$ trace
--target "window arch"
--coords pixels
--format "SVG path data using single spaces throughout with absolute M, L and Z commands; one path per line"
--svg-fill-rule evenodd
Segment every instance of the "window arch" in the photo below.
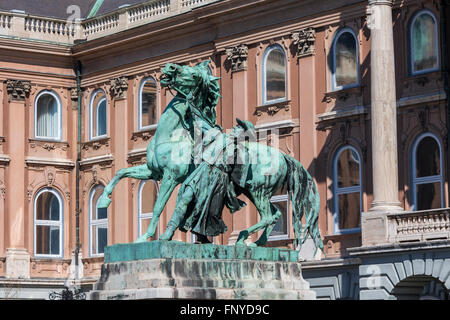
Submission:
M 339 90 L 354 87 L 359 85 L 359 58 L 358 41 L 354 31 L 350 28 L 343 28 L 336 33 L 332 47 L 332 84 L 333 90 Z
M 344 146 L 338 150 L 334 158 L 333 165 L 333 186 L 334 214 L 334 233 L 338 234 L 343 233 L 357 232 L 360 231 L 360 225 L 362 202 L 361 173 L 361 163 L 359 154 L 355 148 L 351 146 Z
M 282 47 L 278 45 L 272 45 L 266 49 L 263 59 L 262 69 L 263 71 L 263 103 L 271 103 L 281 101 L 287 99 L 287 77 L 286 56 Z
M 90 139 L 102 137 L 106 136 L 107 132 L 107 100 L 106 95 L 103 90 L 99 89 L 92 94 L 90 105 Z
M 36 257 L 63 257 L 63 202 L 62 198 L 58 192 L 51 188 L 45 188 L 36 193 L 34 204 L 34 252 Z
M 417 137 L 413 145 L 411 158 L 412 160 L 412 210 L 423 210 L 439 208 L 443 207 L 444 203 L 443 187 L 442 156 L 442 149 L 439 141 L 432 133 L 424 133 Z
M 151 77 L 150 77 L 143 80 L 139 88 L 138 125 L 139 130 L 155 127 L 157 125 L 158 117 L 157 91 L 157 85 L 155 80 Z
M 61 102 L 59 96 L 54 92 L 49 90 L 45 90 L 40 92 L 36 98 L 35 107 L 35 138 L 61 140 L 62 136 L 61 131 Z
M 98 185 L 91 190 L 89 201 L 89 248 L 90 256 L 98 256 L 103 255 L 104 249 L 108 243 L 108 212 L 107 208 L 98 208 L 99 199 L 104 189 L 103 185 Z
M 158 187 L 157 183 L 153 180 L 148 180 L 142 182 L 139 187 L 138 194 L 138 235 L 140 236 L 144 234 L 148 227 L 150 223 L 153 216 L 153 211 L 156 200 L 158 193 Z
M 410 70 L 412 75 L 435 71 L 439 69 L 439 53 L 438 26 L 437 21 L 433 13 L 428 10 L 421 10 L 412 18 L 409 32 L 410 54 Z

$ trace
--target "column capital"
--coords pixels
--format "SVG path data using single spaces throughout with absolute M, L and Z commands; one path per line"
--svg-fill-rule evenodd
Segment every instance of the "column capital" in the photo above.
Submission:
M 110 80 L 110 84 L 111 88 L 110 89 L 113 95 L 114 99 L 118 100 L 119 99 L 125 99 L 128 88 L 128 78 L 126 77 L 121 77 Z
M 248 47 L 243 44 L 239 44 L 241 45 L 234 46 L 230 48 L 226 49 L 227 60 L 231 61 L 232 72 L 242 71 L 247 69 L 247 67 Z
M 292 33 L 291 36 L 293 40 L 293 44 L 297 46 L 297 53 L 299 58 L 315 54 L 315 49 L 316 33 L 313 27 L 308 27 Z
M 384 5 L 393 6 L 393 4 L 395 0 L 369 0 L 369 5 L 371 6 L 380 5 Z
M 30 81 L 18 80 L 8 79 L 4 82 L 6 83 L 6 88 L 8 95 L 8 99 L 11 100 L 25 101 L 26 98 L 29 94 L 31 90 L 31 85 Z

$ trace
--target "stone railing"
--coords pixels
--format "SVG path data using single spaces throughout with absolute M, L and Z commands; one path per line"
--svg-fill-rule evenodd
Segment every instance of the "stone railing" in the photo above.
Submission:
M 72 23 L 68 20 L 34 16 L 19 12 L 0 12 L 0 36 L 9 36 L 14 38 L 39 40 L 72 45 L 77 40 L 92 40 L 142 25 L 150 23 L 186 12 L 194 8 L 222 0 L 153 0 L 138 4 L 118 9 L 112 13 L 84 20 L 76 24 Z
M 443 239 L 450 239 L 450 208 L 446 208 L 442 209 L 437 209 L 421 211 L 394 213 L 388 214 L 387 218 L 388 224 L 388 236 L 389 242 L 406 242 L 421 241 Z

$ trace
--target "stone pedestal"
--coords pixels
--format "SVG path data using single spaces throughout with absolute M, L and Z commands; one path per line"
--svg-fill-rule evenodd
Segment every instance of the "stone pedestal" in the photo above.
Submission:
M 105 262 L 102 267 L 101 277 L 88 297 L 93 300 L 131 299 L 248 299 L 257 300 L 270 299 L 309 300 L 317 298 L 314 292 L 309 289 L 309 283 L 303 279 L 297 251 L 274 248 L 251 248 L 243 246 L 226 246 L 210 244 L 193 244 L 175 241 L 154 241 L 140 244 L 124 244 L 107 247 L 105 251 Z
M 10 278 L 17 279 L 19 278 L 24 279 L 30 279 L 30 255 L 26 249 L 7 248 L 6 251 L 6 278 Z

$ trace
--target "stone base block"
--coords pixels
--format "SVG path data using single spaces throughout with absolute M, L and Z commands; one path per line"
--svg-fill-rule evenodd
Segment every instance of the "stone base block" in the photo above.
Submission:
M 253 248 L 228 246 L 191 244 L 172 241 L 153 241 L 141 244 L 116 245 L 106 249 L 105 258 L 100 279 L 94 286 L 89 298 L 93 300 L 130 299 L 244 299 L 261 300 L 268 299 L 311 300 L 316 298 L 315 292 L 310 290 L 308 282 L 302 278 L 300 262 L 290 260 L 299 256 L 289 250 L 282 250 L 275 248 Z M 288 254 L 280 254 L 280 251 L 288 251 Z M 138 260 L 137 256 L 145 258 Z
M 24 279 L 30 279 L 30 255 L 26 249 L 8 248 L 6 250 L 6 259 L 5 263 L 6 267 L 6 278 L 11 278 L 15 279 L 19 278 Z

